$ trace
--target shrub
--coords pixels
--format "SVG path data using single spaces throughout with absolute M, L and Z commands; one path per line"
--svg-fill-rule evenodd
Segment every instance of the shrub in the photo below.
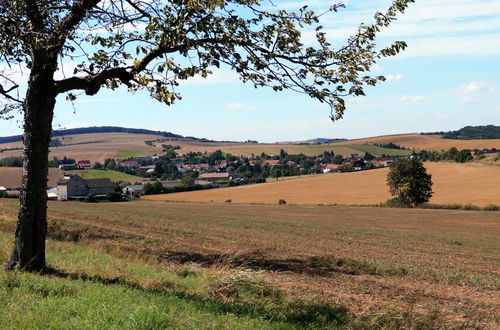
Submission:
M 278 204 L 281 205 L 285 205 L 286 203 L 287 202 L 283 199 L 279 199 Z
M 230 199 L 226 199 L 225 201 L 226 203 L 230 203 L 233 201 Z

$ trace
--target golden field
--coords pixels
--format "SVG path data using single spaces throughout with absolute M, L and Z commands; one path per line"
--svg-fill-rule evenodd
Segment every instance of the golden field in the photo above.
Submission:
M 495 148 L 500 149 L 500 139 L 466 140 L 442 139 L 441 136 L 435 135 L 405 134 L 399 135 L 392 135 L 359 139 L 358 139 L 335 143 L 336 145 L 353 144 L 364 144 L 387 143 L 391 142 L 398 145 L 411 149 L 434 151 L 448 150 L 453 147 L 460 149 L 487 149 Z
M 387 168 L 358 172 L 338 173 L 315 175 L 268 183 L 210 190 L 148 196 L 142 197 L 151 200 L 185 201 L 192 202 L 223 202 L 229 199 L 236 203 L 255 203 L 276 204 L 280 198 L 291 204 L 342 204 L 346 205 L 361 204 L 375 204 L 384 202 L 391 197 L 386 184 Z M 430 202 L 438 204 L 471 204 L 479 206 L 484 206 L 490 204 L 500 204 L 500 166 L 489 165 L 478 163 L 440 163 L 426 162 L 425 166 L 432 177 L 434 195 Z
M 122 133 L 106 133 L 102 134 L 84 134 L 72 135 L 61 137 L 56 137 L 64 146 L 50 148 L 49 158 L 55 157 L 62 158 L 65 156 L 79 160 L 88 160 L 92 162 L 101 162 L 108 158 L 116 158 L 120 152 L 141 153 L 148 154 L 159 153 L 163 152 L 161 146 L 155 147 L 146 145 L 143 141 L 157 139 L 161 137 L 157 135 L 134 134 Z M 21 156 L 22 150 L 6 151 L 0 154 L 0 158 L 12 156 Z M 23 146 L 21 142 L 0 144 L 0 149 L 5 148 L 18 148 Z

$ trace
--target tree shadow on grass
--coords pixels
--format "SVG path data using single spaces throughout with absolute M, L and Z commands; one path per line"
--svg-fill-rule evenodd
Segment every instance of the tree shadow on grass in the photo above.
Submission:
M 43 274 L 65 279 L 83 281 L 88 281 L 108 286 L 119 286 L 148 293 L 157 294 L 173 297 L 192 303 L 199 309 L 218 314 L 231 314 L 251 317 L 266 320 L 271 323 L 285 323 L 291 326 L 319 328 L 338 328 L 350 322 L 352 318 L 346 307 L 340 306 L 333 306 L 329 304 L 304 300 L 286 300 L 279 294 L 270 301 L 268 297 L 259 297 L 255 300 L 238 300 L 230 299 L 226 300 L 216 297 L 186 292 L 181 286 L 168 282 L 148 287 L 121 277 L 114 277 L 110 278 L 82 273 L 72 273 L 49 267 Z
M 345 258 L 334 257 L 334 256 L 311 257 L 304 259 L 291 258 L 279 259 L 273 259 L 267 258 L 264 254 L 257 251 L 244 254 L 233 255 L 225 254 L 205 254 L 186 252 L 169 252 L 161 255 L 160 260 L 173 262 L 182 264 L 187 263 L 195 263 L 206 267 L 214 265 L 225 265 L 231 268 L 246 268 L 256 270 L 263 270 L 281 272 L 290 272 L 315 276 L 327 277 L 337 273 L 352 275 L 360 275 L 364 274 L 375 275 L 404 275 L 408 272 L 402 267 L 383 267 L 373 262 L 369 262 Z

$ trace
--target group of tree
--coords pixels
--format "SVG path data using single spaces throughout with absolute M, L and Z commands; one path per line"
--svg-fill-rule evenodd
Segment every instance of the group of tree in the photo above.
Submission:
M 472 155 L 472 150 L 466 149 L 458 150 L 455 146 L 446 151 L 429 151 L 423 150 L 414 152 L 413 155 L 417 157 L 423 161 L 430 161 L 434 162 L 441 161 L 452 161 L 462 163 L 468 162 L 473 160 L 475 158 Z M 480 150 L 474 150 L 478 155 L 480 152 Z
M 225 66 L 238 74 L 242 80 L 256 87 L 268 87 L 276 91 L 289 89 L 301 92 L 330 106 L 332 119 L 341 119 L 345 109 L 344 97 L 364 95 L 364 87 L 374 85 L 385 77 L 371 75 L 369 71 L 380 58 L 395 55 L 407 45 L 400 40 L 384 48 L 376 47 L 374 40 L 382 28 L 387 26 L 414 0 L 395 0 L 386 13 L 377 13 L 371 25 L 361 24 L 357 32 L 336 50 L 329 42 L 320 22 L 326 13 L 315 13 L 305 6 L 296 12 L 266 9 L 268 3 L 258 0 L 203 0 L 149 1 L 127 0 L 106 1 L 102 0 L 0 0 L 0 60 L 5 67 L 23 66 L 28 69 L 25 95 L 21 96 L 20 84 L 13 80 L 10 72 L 1 72 L 0 92 L 3 107 L 0 111 L 0 116 L 11 119 L 12 111 L 23 111 L 24 167 L 18 219 L 15 234 L 14 248 L 8 263 L 10 269 L 45 270 L 45 247 L 47 227 L 47 182 L 49 145 L 56 102 L 59 95 L 66 95 L 67 101 L 75 101 L 77 93 L 84 92 L 87 96 L 97 95 L 102 88 L 116 89 L 123 85 L 131 92 L 145 90 L 155 99 L 169 105 L 182 98 L 175 88 L 182 82 L 195 76 L 205 77 L 211 73 L 211 69 Z M 67 60 L 78 63 L 73 73 L 67 72 L 59 79 L 55 74 Z M 316 40 L 313 44 L 304 40 L 300 33 L 306 28 L 312 29 Z M 328 12 L 337 12 L 344 4 L 333 4 Z
M 445 139 L 459 139 L 463 140 L 476 139 L 500 139 L 500 126 L 490 125 L 484 126 L 467 126 L 455 131 L 446 131 L 427 133 L 421 133 L 424 135 L 441 135 Z

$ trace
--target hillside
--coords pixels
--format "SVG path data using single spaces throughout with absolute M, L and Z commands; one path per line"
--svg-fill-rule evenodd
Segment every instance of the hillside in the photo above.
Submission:
M 280 198 L 291 204 L 332 204 L 351 205 L 384 203 L 390 197 L 386 183 L 387 168 L 359 172 L 324 174 L 304 177 L 268 183 L 210 190 L 160 195 L 145 196 L 144 199 L 157 200 L 198 202 L 223 202 L 230 199 L 234 203 L 255 203 L 276 204 Z M 438 204 L 472 204 L 480 206 L 491 204 L 500 204 L 500 198 L 498 194 L 500 183 L 500 166 L 471 163 L 462 164 L 456 163 L 438 163 L 426 162 L 425 165 L 432 177 L 434 195 L 430 202 Z
M 421 150 L 436 151 L 447 150 L 453 147 L 460 149 L 488 149 L 495 148 L 500 149 L 500 139 L 487 139 L 467 140 L 447 139 L 443 139 L 438 135 L 424 135 L 414 133 L 416 134 L 409 134 L 393 135 L 365 138 L 346 141 L 333 144 L 340 146 L 352 144 L 382 144 L 393 143 L 405 148 Z
M 332 151 L 336 154 L 342 155 L 371 153 L 376 156 L 389 155 L 408 155 L 412 151 L 378 147 L 374 144 L 392 143 L 408 149 L 429 150 L 447 150 L 453 147 L 460 149 L 487 149 L 495 148 L 500 149 L 500 139 L 459 140 L 455 139 L 444 139 L 436 135 L 408 134 L 384 136 L 333 142 L 319 144 L 313 143 L 263 143 L 241 142 L 215 142 L 203 139 L 179 138 L 179 135 L 163 132 L 157 132 L 137 129 L 129 132 L 124 128 L 109 128 L 113 130 L 124 130 L 121 132 L 105 132 L 106 127 L 88 129 L 99 129 L 103 132 L 87 133 L 83 134 L 87 129 L 68 130 L 70 134 L 54 137 L 50 157 L 62 158 L 66 156 L 80 160 L 103 161 L 107 158 L 127 158 L 142 155 L 162 154 L 162 144 L 180 145 L 179 155 L 191 152 L 212 152 L 219 149 L 225 152 L 238 156 L 259 155 L 263 152 L 271 155 L 276 155 L 283 149 L 290 154 L 297 154 L 302 153 L 309 156 L 318 155 L 326 151 Z M 0 158 L 22 155 L 22 142 L 16 142 L 0 143 Z
M 119 153 L 126 153 L 138 155 L 147 154 L 154 154 L 163 152 L 161 146 L 158 147 L 146 145 L 145 141 L 158 139 L 163 137 L 156 135 L 134 134 L 129 133 L 96 133 L 92 134 L 85 134 L 71 135 L 57 138 L 62 142 L 63 146 L 54 147 L 50 148 L 50 153 L 49 157 L 54 157 L 62 158 L 65 156 L 79 160 L 88 160 L 92 162 L 101 162 L 108 158 L 116 158 Z M 0 153 L 0 158 L 21 155 L 22 142 L 15 142 L 0 145 L 0 149 L 19 148 L 19 150 L 7 151 Z

